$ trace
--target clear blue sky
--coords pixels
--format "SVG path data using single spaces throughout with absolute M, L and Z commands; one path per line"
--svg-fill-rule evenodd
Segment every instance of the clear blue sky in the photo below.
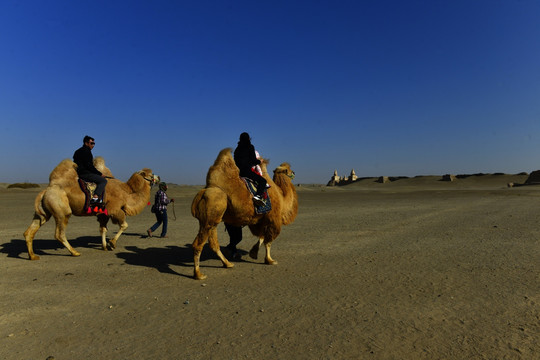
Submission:
M 249 131 L 256 149 L 271 160 L 270 170 L 286 160 L 296 170 L 296 183 L 326 183 L 336 169 L 343 176 L 354 168 L 358 176 L 401 176 L 530 171 L 540 169 L 540 2 L 531 0 L 319 1 L 116 1 L 112 0 L 42 1 L 0 1 L 0 182 L 47 182 L 50 171 L 64 158 L 71 158 L 87 133 L 97 139 L 93 156 L 103 156 L 115 175 L 124 180 L 142 167 L 150 167 L 165 181 L 180 184 L 204 184 L 206 173 L 221 148 L 236 146 L 240 132 Z

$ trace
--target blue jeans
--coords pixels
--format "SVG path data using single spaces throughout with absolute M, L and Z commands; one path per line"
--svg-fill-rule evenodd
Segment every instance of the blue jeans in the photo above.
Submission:
M 161 235 L 162 237 L 166 235 L 167 233 L 168 217 L 166 208 L 165 210 L 157 211 L 155 214 L 157 222 L 149 229 L 153 232 L 162 224 L 163 224 Z

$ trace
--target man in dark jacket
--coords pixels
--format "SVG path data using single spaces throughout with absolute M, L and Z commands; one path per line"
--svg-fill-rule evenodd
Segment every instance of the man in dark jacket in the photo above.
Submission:
M 83 180 L 96 183 L 96 188 L 92 199 L 91 200 L 91 204 L 102 204 L 103 194 L 107 181 L 102 175 L 102 173 L 94 167 L 92 151 L 95 145 L 95 139 L 87 135 L 83 140 L 83 146 L 75 151 L 73 156 L 73 160 L 77 165 L 77 171 L 79 178 L 83 179 Z
M 254 146 L 251 143 L 251 139 L 248 133 L 245 132 L 240 135 L 240 140 L 237 147 L 234 152 L 234 159 L 237 166 L 239 168 L 241 177 L 246 177 L 256 182 L 257 186 L 256 194 L 253 198 L 256 203 L 260 203 L 263 201 L 262 197 L 267 183 L 266 179 L 254 172 L 252 168 L 257 165 L 261 164 L 261 160 L 257 159 Z

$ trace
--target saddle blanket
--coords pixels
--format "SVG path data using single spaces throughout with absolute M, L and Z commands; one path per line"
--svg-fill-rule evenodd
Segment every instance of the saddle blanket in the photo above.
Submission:
M 265 203 L 259 206 L 258 206 L 254 204 L 255 212 L 258 214 L 264 214 L 270 211 L 271 209 L 271 203 L 270 198 L 268 195 L 267 189 L 265 189 L 263 196 L 263 203 Z M 248 178 L 242 177 L 242 179 L 246 185 L 246 186 L 252 195 L 256 195 L 256 185 L 254 181 Z
M 78 182 L 82 191 L 84 192 L 85 196 L 85 202 L 84 206 L 83 211 L 90 215 L 95 214 L 103 213 L 108 216 L 107 208 L 101 207 L 96 206 L 92 208 L 90 205 L 90 201 L 97 186 L 94 182 L 87 182 L 79 178 L 78 177 Z

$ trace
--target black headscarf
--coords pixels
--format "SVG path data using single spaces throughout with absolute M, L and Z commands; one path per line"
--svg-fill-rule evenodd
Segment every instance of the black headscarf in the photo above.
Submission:
M 260 164 L 260 160 L 257 160 L 254 147 L 251 143 L 251 138 L 247 132 L 243 132 L 240 136 L 240 140 L 237 147 L 234 152 L 234 159 L 236 164 L 242 173 L 245 171 L 250 171 L 251 167 Z
M 239 146 L 241 144 L 251 144 L 251 139 L 248 133 L 247 132 L 243 132 L 240 136 L 240 141 L 238 142 Z

